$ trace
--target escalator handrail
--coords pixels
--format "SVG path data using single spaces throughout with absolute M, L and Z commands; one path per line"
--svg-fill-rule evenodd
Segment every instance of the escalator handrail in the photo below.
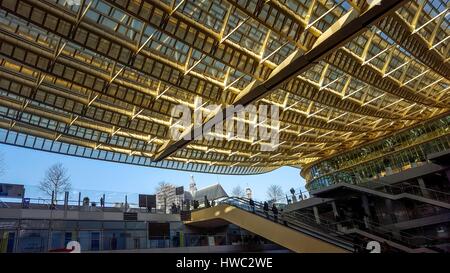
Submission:
M 394 185 L 380 181 L 375 182 L 371 181 L 369 182 L 368 182 L 356 184 L 361 186 L 375 190 L 381 191 L 383 191 L 376 188 L 372 188 L 367 186 L 367 185 L 372 184 L 379 184 L 386 187 L 398 189 L 403 193 L 409 193 L 414 195 L 418 195 L 416 194 L 405 191 L 405 189 L 410 188 L 418 189 L 419 191 L 424 190 L 434 193 L 438 195 L 447 196 L 447 198 L 450 198 L 450 193 L 445 192 L 432 189 L 423 187 L 421 187 L 414 185 L 404 185 L 406 186 L 400 185 Z M 417 196 L 425 197 L 426 196 L 420 195 Z
M 318 217 L 320 221 L 320 225 L 316 221 L 315 216 L 311 216 L 307 214 L 296 211 L 294 211 L 284 214 L 287 215 L 293 213 L 298 217 L 302 217 L 303 219 L 308 218 L 309 226 L 313 226 L 321 229 L 325 229 L 329 232 L 331 231 L 337 233 L 341 232 L 337 228 L 338 224 L 344 225 L 348 223 L 354 224 L 355 222 L 361 224 L 365 224 L 364 222 L 353 218 L 343 221 L 331 221 L 322 217 Z M 373 228 L 378 229 L 374 231 L 376 231 L 379 236 L 383 237 L 387 236 L 389 240 L 393 240 L 402 243 L 415 247 L 423 247 L 420 245 L 412 243 L 412 241 L 421 239 L 428 243 L 425 244 L 430 246 L 434 239 L 423 236 L 412 235 L 402 231 L 398 231 L 402 239 L 403 238 L 406 240 L 401 240 L 395 239 L 391 234 L 392 230 L 384 228 L 373 222 L 367 219 L 367 223 Z M 249 199 L 241 197 L 229 197 L 228 199 L 236 200 L 240 203 L 249 204 Z M 254 201 L 256 207 L 262 208 L 263 206 L 261 202 Z M 296 217 L 290 218 L 295 219 Z
M 317 223 L 315 217 L 305 213 L 301 213 L 297 211 L 292 211 L 287 213 L 283 213 L 283 220 L 289 220 L 288 223 L 301 229 L 305 229 L 305 226 L 310 229 L 318 229 L 330 233 L 330 232 L 339 234 L 342 233 L 339 237 L 347 241 L 351 241 L 352 237 L 349 238 L 340 231 L 338 230 L 337 225 L 354 224 L 356 223 L 365 225 L 365 222 L 352 218 L 342 221 L 331 221 L 318 216 L 321 224 Z M 425 245 L 431 245 L 434 239 L 423 236 L 412 235 L 405 232 L 399 231 L 401 239 L 394 238 L 391 234 L 392 230 L 384 228 L 373 222 L 367 220 L 367 222 L 370 226 L 372 231 L 377 234 L 374 234 L 392 241 L 396 241 L 397 243 L 404 244 L 411 247 L 423 247 L 423 245 L 412 243 L 416 240 L 422 239 L 426 242 Z M 245 207 L 238 207 L 248 211 L 249 205 L 249 199 L 241 197 L 229 197 L 221 201 L 234 206 L 237 205 L 229 200 L 233 200 L 239 204 L 245 204 Z M 264 216 L 266 212 L 263 212 L 263 203 L 261 202 L 254 201 L 255 205 L 255 211 L 257 211 L 260 216 Z M 288 214 L 293 214 L 296 216 L 290 217 Z M 302 221 L 297 220 L 301 217 Z M 337 238 L 333 237 L 334 241 Z M 313 231 L 317 233 L 317 230 Z
M 310 226 L 289 217 L 289 219 L 283 218 L 282 220 L 287 222 L 289 227 L 297 231 L 307 234 L 311 236 L 328 242 L 339 246 L 352 251 L 354 250 L 354 245 L 351 243 L 346 241 L 341 238 L 337 238 L 329 234 L 325 234 L 319 231 L 315 230 Z M 221 200 L 220 203 L 225 203 L 232 206 L 251 212 L 251 211 L 246 208 L 250 208 L 249 202 L 245 198 L 235 197 L 228 197 L 228 198 Z M 259 209 L 263 207 L 260 202 L 255 202 L 255 214 L 262 217 L 266 216 L 265 212 L 261 209 Z M 245 204 L 245 207 L 239 206 L 234 202 L 230 202 L 230 200 L 237 201 L 239 205 Z
M 408 238 L 404 235 L 400 236 L 404 239 L 402 240 L 397 239 L 388 233 L 393 232 L 386 229 L 382 231 L 378 230 L 374 230 L 372 226 L 372 229 L 370 229 L 370 233 L 386 239 L 392 242 L 395 242 L 399 244 L 402 244 L 410 248 L 421 248 L 425 246 L 413 243 L 412 242 L 416 239 L 420 239 L 422 238 L 428 240 L 428 243 L 425 244 L 428 248 L 433 239 L 422 236 L 411 236 Z M 338 224 L 345 226 L 348 224 L 351 226 L 355 226 L 355 222 L 360 224 L 364 224 L 363 222 L 355 219 L 351 219 L 343 221 L 337 222 L 336 221 L 336 225 L 327 224 L 335 232 L 341 232 L 335 228 Z M 315 224 L 314 216 L 310 216 L 310 223 Z M 322 224 L 316 224 L 317 227 L 321 228 Z M 308 217 L 308 214 L 303 214 L 302 217 Z M 299 217 L 298 213 L 295 217 Z M 377 229 L 382 229 L 381 227 Z
M 400 233 L 401 237 L 405 238 L 411 241 L 414 240 L 422 239 L 430 243 L 434 241 L 434 240 L 435 239 L 424 236 L 419 236 L 410 234 L 403 231 L 397 231 Z M 359 223 L 358 224 L 364 225 L 366 224 L 362 221 L 357 219 L 351 218 L 350 219 L 338 222 L 334 222 L 319 217 L 321 222 L 325 222 L 332 223 L 327 225 L 332 226 L 336 226 L 333 224 Z M 385 234 L 391 238 L 392 236 L 388 234 L 394 231 L 381 226 L 369 220 L 367 220 L 367 222 L 372 229 L 374 229 L 372 228 L 378 229 L 379 233 L 384 234 Z M 296 211 L 292 212 L 307 218 L 307 215 Z M 308 215 L 311 219 L 312 216 Z M 417 247 L 419 245 L 413 245 Z

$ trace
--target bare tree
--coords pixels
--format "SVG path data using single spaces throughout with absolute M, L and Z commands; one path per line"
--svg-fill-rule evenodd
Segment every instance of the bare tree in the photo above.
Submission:
M 164 204 L 164 212 L 167 213 L 167 199 L 169 195 L 168 196 L 168 191 L 173 185 L 164 181 L 162 181 L 158 183 L 158 185 L 155 190 L 156 190 L 157 196 L 158 199 L 163 200 Z
M 51 166 L 46 172 L 44 179 L 41 181 L 39 186 L 40 190 L 44 192 L 50 196 L 52 196 L 52 192 L 54 193 L 52 201 L 52 204 L 56 204 L 58 199 L 58 195 L 66 191 L 70 191 L 71 189 L 70 177 L 68 175 L 68 171 L 60 162 Z
M 267 197 L 268 197 L 270 201 L 275 202 L 283 198 L 284 196 L 281 186 L 273 184 L 274 185 L 270 185 L 267 191 Z
M 244 191 L 240 186 L 239 184 L 238 186 L 237 186 L 233 188 L 231 194 L 232 192 L 232 196 L 241 197 L 243 197 L 245 195 Z

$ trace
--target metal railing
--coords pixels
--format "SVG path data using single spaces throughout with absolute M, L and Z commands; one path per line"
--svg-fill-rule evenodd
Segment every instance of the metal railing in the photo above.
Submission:
M 25 185 L 24 198 L 10 198 L 0 197 L 0 208 L 13 208 L 36 209 L 70 210 L 101 211 L 130 211 L 148 212 L 147 208 L 140 208 L 138 203 L 139 195 L 138 193 L 89 190 L 73 189 L 69 191 L 67 203 L 65 207 L 64 193 L 59 193 L 53 201 L 50 195 L 44 192 L 36 185 Z M 157 210 L 153 208 L 150 212 L 155 213 L 164 213 L 162 209 Z
M 307 213 L 303 213 L 296 211 L 292 211 L 291 213 L 297 218 L 301 219 L 311 225 L 333 231 L 338 234 L 345 233 L 343 229 L 351 230 L 352 229 L 365 231 L 366 232 L 375 235 L 384 239 L 412 249 L 425 247 L 430 249 L 439 239 L 423 236 L 415 235 L 402 231 L 385 228 L 374 222 L 366 219 L 364 221 L 352 218 L 349 218 L 342 221 L 332 221 L 318 216 L 319 224 L 315 216 Z
M 439 241 L 437 238 L 432 238 L 424 236 L 413 235 L 403 231 L 397 231 L 385 228 L 367 219 L 363 221 L 356 219 L 350 218 L 340 221 L 333 221 L 329 219 L 315 216 L 309 213 L 294 211 L 284 213 L 280 213 L 280 217 L 275 217 L 271 211 L 264 211 L 262 202 L 255 202 L 254 210 L 249 204 L 249 200 L 245 198 L 233 197 L 222 199 L 219 203 L 225 203 L 245 210 L 285 225 L 292 228 L 296 229 L 301 232 L 305 231 L 318 233 L 321 239 L 332 239 L 332 241 L 338 240 L 347 244 L 353 241 L 353 248 L 365 249 L 365 245 L 361 244 L 355 244 L 358 234 L 352 234 L 348 232 L 352 229 L 365 231 L 376 236 L 411 249 L 420 248 L 427 248 L 434 249 L 433 245 Z
M 386 183 L 379 181 L 375 182 L 368 182 L 362 183 L 357 185 L 370 189 L 383 192 L 390 194 L 395 195 L 403 193 L 406 193 L 426 198 L 441 202 L 450 203 L 450 193 L 445 192 L 432 189 L 409 184 L 404 184 L 394 185 Z
M 264 210 L 264 206 L 263 203 L 254 201 L 254 206 L 250 206 L 249 199 L 238 197 L 228 197 L 217 201 L 216 204 L 227 204 L 244 210 L 253 213 L 257 215 L 286 226 L 300 232 L 311 236 L 315 238 L 323 240 L 327 242 L 341 247 L 348 250 L 353 251 L 355 246 L 354 245 L 349 238 L 342 234 L 341 233 L 342 237 L 333 236 L 333 233 L 325 232 L 322 230 L 318 230 L 288 214 L 284 213 L 275 214 L 269 210 Z

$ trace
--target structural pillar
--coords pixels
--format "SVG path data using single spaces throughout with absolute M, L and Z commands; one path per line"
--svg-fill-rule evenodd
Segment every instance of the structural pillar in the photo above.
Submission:
M 320 224 L 321 223 L 319 215 L 318 209 L 315 205 L 313 208 L 313 210 L 315 218 L 317 224 Z
M 370 228 L 369 224 L 369 220 L 371 217 L 371 212 L 370 212 L 368 196 L 365 194 L 364 194 L 361 196 L 362 204 L 364 211 L 365 215 L 363 219 L 364 219 L 364 223 L 366 228 Z
M 417 178 L 420 189 L 422 195 L 427 198 L 430 198 L 430 193 L 426 187 L 424 180 L 421 178 Z
M 127 199 L 127 195 L 125 195 L 125 201 L 124 212 L 128 211 L 127 210 L 128 203 Z
M 370 217 L 372 216 L 371 213 L 370 209 L 369 204 L 368 196 L 365 194 L 363 194 L 361 198 L 362 200 L 362 205 L 365 213 Z
M 388 199 L 385 199 L 386 211 L 390 212 L 394 211 L 393 208 L 392 204 L 392 200 Z M 393 237 L 399 240 L 401 240 L 401 236 L 399 230 L 395 229 L 391 230 Z M 397 220 L 394 214 L 389 214 L 392 225 L 393 224 L 397 222 Z
M 337 222 L 339 222 L 341 218 L 337 209 L 337 207 L 335 201 L 332 201 L 331 203 L 334 216 L 334 217 L 336 221 Z M 337 229 L 339 231 L 343 230 L 342 229 L 342 225 L 339 223 L 337 223 Z
M 331 203 L 333 211 L 333 213 L 335 217 L 335 218 L 339 215 L 335 201 L 332 201 Z
M 445 171 L 447 178 L 448 183 L 450 183 L 450 169 L 449 169 Z
M 394 211 L 393 208 L 392 204 L 392 200 L 388 199 L 385 199 L 385 203 L 386 209 L 385 211 L 390 212 Z M 392 224 L 393 224 L 397 222 L 396 219 L 395 215 L 391 214 L 389 214 L 390 220 Z

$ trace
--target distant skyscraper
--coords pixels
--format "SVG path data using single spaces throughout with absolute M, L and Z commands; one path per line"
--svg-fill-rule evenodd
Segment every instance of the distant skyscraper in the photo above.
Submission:
M 194 177 L 195 176 L 191 175 L 191 181 L 189 187 L 189 193 L 190 191 L 191 195 L 195 195 L 194 194 L 197 190 L 196 183 L 194 179 Z

